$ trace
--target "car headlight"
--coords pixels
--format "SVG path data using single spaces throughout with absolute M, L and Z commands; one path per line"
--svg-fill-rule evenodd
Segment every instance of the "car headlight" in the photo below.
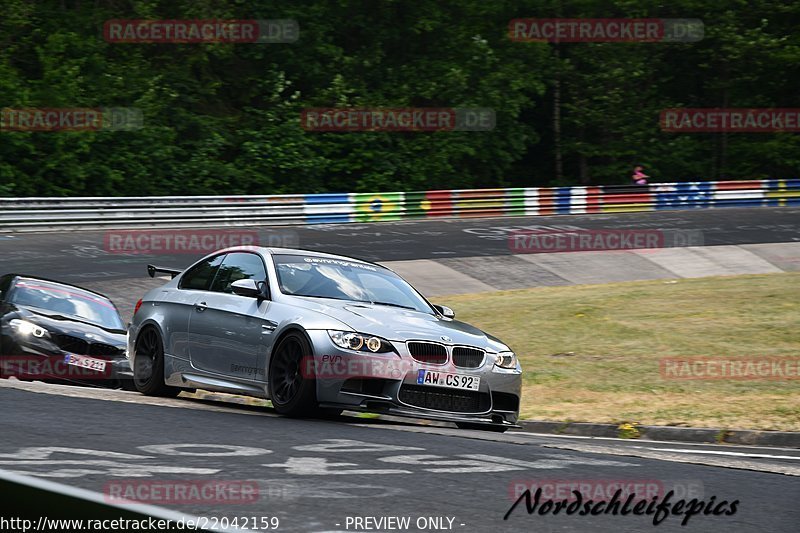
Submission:
M 495 365 L 501 368 L 508 369 L 515 369 L 517 366 L 517 360 L 516 355 L 512 352 L 501 352 L 496 355 Z
M 346 349 L 371 353 L 381 353 L 394 352 L 393 346 L 386 340 L 379 337 L 353 332 L 327 330 L 332 341 L 339 347 Z
M 38 338 L 42 338 L 49 335 L 46 329 L 38 325 L 23 319 L 13 319 L 9 321 L 9 325 L 19 333 L 25 336 L 32 336 Z

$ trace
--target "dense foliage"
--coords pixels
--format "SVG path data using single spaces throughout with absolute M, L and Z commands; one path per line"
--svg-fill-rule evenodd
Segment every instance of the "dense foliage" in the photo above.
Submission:
M 144 113 L 145 127 L 135 131 L 57 132 L 0 131 L 0 195 L 260 194 L 617 183 L 628 183 L 633 164 L 643 164 L 656 181 L 796 176 L 800 160 L 800 143 L 793 133 L 667 134 L 659 126 L 659 110 L 670 107 L 799 107 L 797 83 L 800 78 L 800 2 L 768 0 L 539 0 L 284 0 L 3 0 L 0 21 L 0 107 L 136 107 Z M 508 20 L 521 17 L 638 17 L 700 18 L 705 23 L 705 38 L 697 43 L 526 43 L 509 40 Z M 302 108 L 338 106 L 387 107 L 486 107 L 496 109 L 497 127 L 491 131 L 311 133 L 299 127 Z M 296 19 L 300 26 L 300 39 L 294 44 L 127 44 L 106 42 L 101 28 L 107 19 Z

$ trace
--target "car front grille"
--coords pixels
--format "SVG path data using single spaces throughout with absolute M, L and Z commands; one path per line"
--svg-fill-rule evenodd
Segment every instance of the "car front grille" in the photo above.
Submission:
M 480 367 L 484 359 L 484 352 L 478 349 L 465 347 L 454 347 L 452 351 L 453 364 L 457 367 L 466 368 L 475 368 Z
M 488 410 L 490 399 L 488 394 L 473 391 L 453 390 L 448 389 L 411 385 L 404 385 L 400 388 L 399 400 L 408 405 L 422 408 L 449 412 L 464 413 L 480 413 Z
M 447 362 L 447 349 L 442 345 L 434 343 L 424 342 L 408 342 L 407 344 L 410 355 L 416 360 L 424 363 L 443 364 Z
M 55 334 L 51 336 L 61 350 L 75 354 L 88 355 L 89 344 L 86 340 L 64 334 Z
M 111 345 L 106 344 L 102 343 L 91 343 L 88 349 L 88 355 L 93 356 L 102 356 L 113 357 L 121 354 L 122 350 Z
M 92 343 L 78 337 L 64 334 L 52 334 L 52 338 L 56 345 L 63 351 L 79 355 L 98 356 L 105 356 L 112 357 L 121 354 L 122 350 L 111 345 L 103 343 Z

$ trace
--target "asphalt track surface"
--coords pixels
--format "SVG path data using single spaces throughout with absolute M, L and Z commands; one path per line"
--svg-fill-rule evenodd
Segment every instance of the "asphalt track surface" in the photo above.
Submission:
M 279 517 L 279 531 L 602 531 L 796 531 L 800 520 L 800 450 L 558 437 L 512 432 L 500 435 L 427 426 L 421 423 L 395 423 L 347 417 L 335 421 L 286 419 L 265 408 L 230 403 L 222 396 L 212 402 L 187 398 L 153 399 L 128 392 L 0 380 L 0 468 L 102 493 L 136 482 L 250 481 L 258 486 L 258 497 L 247 503 L 234 504 L 223 499 L 201 503 L 145 502 L 185 513 L 208 517 Z M 634 229 L 701 230 L 705 245 L 800 241 L 800 208 L 777 209 L 732 209 L 604 215 L 499 218 L 254 229 L 265 243 L 297 246 L 382 261 L 509 254 L 508 233 L 516 229 Z M 681 526 L 682 516 L 669 516 L 656 527 L 652 516 L 577 516 L 528 514 L 522 502 L 505 521 L 518 487 L 566 481 L 602 486 L 616 482 L 676 488 L 676 494 L 715 502 L 739 500 L 737 512 L 730 516 L 697 515 Z M 125 280 L 143 275 L 146 262 L 183 268 L 199 256 L 188 254 L 120 255 L 104 250 L 104 232 L 82 233 L 0 235 L 0 272 L 26 272 L 73 282 Z M 396 529 L 370 521 L 355 527 L 355 518 L 408 517 L 408 529 Z M 13 510 L 3 509 L 2 516 L 13 516 Z
M 612 214 L 509 217 L 406 221 L 389 223 L 333 224 L 292 227 L 245 227 L 238 230 L 256 233 L 260 244 L 310 249 L 351 256 L 373 261 L 389 261 L 506 255 L 512 253 L 509 243 L 509 233 L 522 230 L 560 231 L 580 229 L 607 230 L 615 229 L 677 231 L 687 231 L 700 236 L 701 241 L 692 244 L 715 245 L 791 242 L 800 241 L 800 208 L 787 207 L 770 209 L 754 208 L 735 208 Z M 112 251 L 106 231 L 27 234 L 0 234 L 0 272 L 29 273 L 75 283 L 104 281 L 145 276 L 144 265 L 148 263 L 183 268 L 201 257 L 204 253 L 145 253 L 131 254 Z M 174 230 L 189 235 L 192 230 Z
M 278 517 L 281 531 L 389 531 L 393 529 L 354 528 L 355 517 L 410 517 L 409 531 L 440 530 L 422 521 L 439 516 L 449 531 L 652 531 L 795 531 L 800 518 L 797 502 L 800 491 L 800 450 L 760 449 L 725 446 L 695 446 L 598 439 L 565 438 L 510 432 L 500 435 L 411 424 L 391 424 L 351 417 L 336 421 L 284 419 L 265 408 L 188 399 L 154 400 L 128 392 L 3 381 L 0 386 L 3 408 L 0 412 L 0 467 L 110 495 L 134 483 L 208 480 L 256 483 L 259 497 L 237 504 L 223 498 L 202 503 L 168 503 L 159 505 L 179 512 L 208 517 Z M 706 502 L 740 501 L 733 516 L 693 515 L 686 526 L 681 526 L 682 517 L 671 515 L 655 527 L 652 516 L 617 515 L 577 516 L 527 514 L 524 502 L 504 521 L 519 484 L 546 484 L 549 480 L 590 482 L 596 486 L 615 481 L 676 488 L 676 500 L 696 497 Z

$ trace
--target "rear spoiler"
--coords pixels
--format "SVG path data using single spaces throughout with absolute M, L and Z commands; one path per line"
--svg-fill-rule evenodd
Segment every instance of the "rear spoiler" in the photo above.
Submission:
M 160 267 L 153 265 L 147 264 L 147 270 L 149 277 L 154 278 L 157 273 L 164 273 L 168 274 L 173 278 L 181 273 L 183 271 L 180 269 L 176 269 L 165 267 Z

